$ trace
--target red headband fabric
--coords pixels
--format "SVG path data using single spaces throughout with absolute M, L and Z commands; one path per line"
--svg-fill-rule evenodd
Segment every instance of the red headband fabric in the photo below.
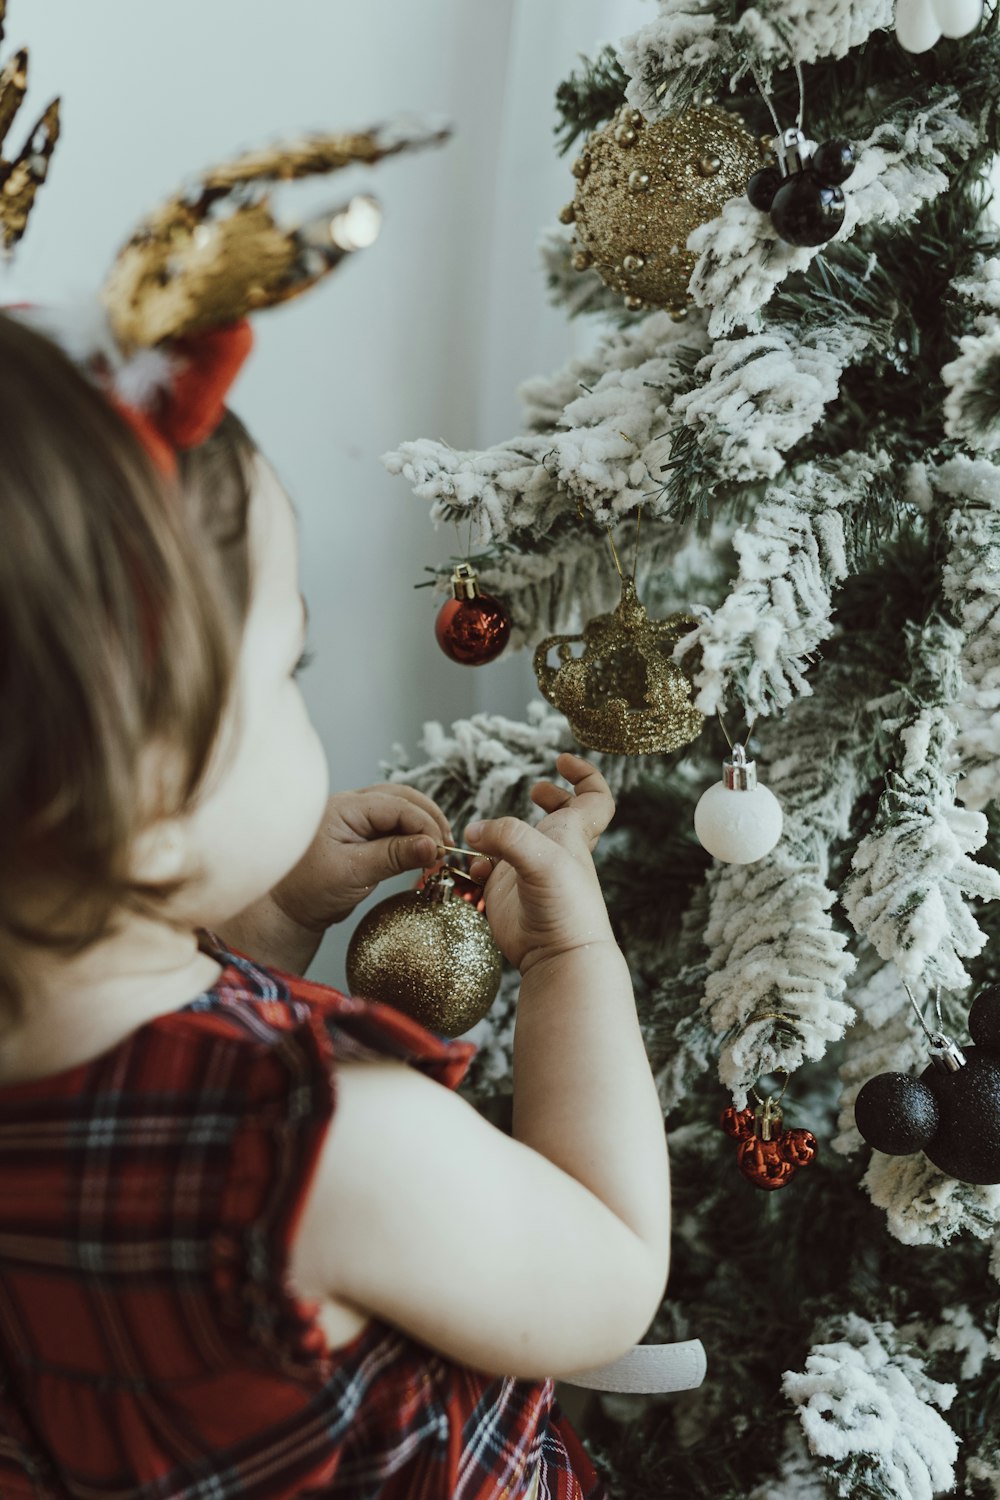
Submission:
M 133 429 L 159 470 L 170 477 L 177 473 L 177 453 L 200 445 L 216 430 L 224 415 L 226 398 L 253 346 L 253 334 L 248 319 L 170 341 L 169 349 L 178 367 L 169 387 L 162 392 L 157 409 L 149 411 L 136 407 L 109 393 L 113 405 Z

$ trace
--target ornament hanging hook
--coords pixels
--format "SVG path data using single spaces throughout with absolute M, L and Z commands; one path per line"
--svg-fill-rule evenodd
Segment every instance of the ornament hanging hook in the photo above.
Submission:
M 756 66 L 751 62 L 750 69 L 756 86 L 761 97 L 767 108 L 773 123 L 776 135 L 780 140 L 782 129 L 772 99 L 764 89 Z M 805 95 L 804 77 L 801 62 L 796 58 L 793 64 L 796 76 L 798 88 L 798 100 L 797 131 L 802 132 L 804 123 Z
M 901 981 L 908 996 L 919 1023 L 929 1042 L 935 1043 L 935 1035 L 928 1027 L 913 993 L 905 979 Z M 936 1003 L 938 1019 L 941 1020 L 940 1003 L 940 986 L 938 986 Z
M 805 95 L 803 69 L 800 60 L 796 58 L 794 64 L 798 87 L 799 103 L 797 121 L 797 129 L 801 132 L 803 128 Z
M 615 543 L 610 523 L 606 528 L 615 568 L 620 579 L 624 579 L 624 575 Z
M 941 984 L 936 985 L 935 996 L 935 1012 L 938 1028 L 937 1032 L 932 1032 L 926 1023 L 908 983 L 904 980 L 902 982 L 921 1027 L 934 1051 L 944 1050 L 946 1053 L 961 1056 L 961 1049 L 956 1047 L 945 1031 L 941 1003 Z
M 637 510 L 637 515 L 633 562 L 632 575 L 631 575 L 633 583 L 635 582 L 639 551 L 639 546 L 642 511 L 642 504 L 640 503 Z
M 467 858 L 476 860 L 481 859 L 487 860 L 491 865 L 496 863 L 496 857 L 480 852 L 456 846 L 438 843 L 436 847 L 439 853 L 449 853 L 461 855 Z
M 780 138 L 781 134 L 781 128 L 772 100 L 763 87 L 756 65 L 751 61 L 750 68 L 757 89 L 770 114 L 773 123 L 776 136 Z

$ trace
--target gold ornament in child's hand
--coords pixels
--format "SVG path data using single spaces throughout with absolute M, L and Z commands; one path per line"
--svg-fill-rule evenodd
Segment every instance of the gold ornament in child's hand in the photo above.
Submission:
M 630 577 L 621 577 L 622 597 L 614 612 L 589 620 L 582 635 L 548 637 L 539 644 L 534 654 L 534 668 L 541 693 L 566 716 L 577 739 L 588 748 L 607 753 L 633 755 L 668 752 L 694 740 L 700 734 L 705 717 L 691 704 L 691 684 L 681 667 L 671 659 L 674 646 L 699 622 L 692 616 L 679 612 L 660 620 L 650 620 Z M 558 650 L 559 666 L 550 666 L 547 659 L 552 649 Z M 583 654 L 573 655 L 573 646 L 582 643 Z
M 431 1030 L 452 1038 L 464 1034 L 486 1015 L 495 1000 L 501 977 L 501 955 L 480 905 L 456 888 L 456 875 L 446 867 L 427 875 L 421 889 L 386 898 L 365 916 L 353 934 L 346 958 L 347 981 L 352 995 L 391 1004 Z

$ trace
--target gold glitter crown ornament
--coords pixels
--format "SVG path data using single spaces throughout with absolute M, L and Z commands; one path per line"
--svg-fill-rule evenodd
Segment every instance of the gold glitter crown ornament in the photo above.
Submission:
M 166 340 L 236 323 L 251 312 L 298 296 L 335 268 L 346 255 L 375 241 L 382 213 L 375 199 L 361 195 L 298 226 L 282 226 L 272 211 L 268 188 L 275 183 L 332 173 L 352 163 L 373 164 L 388 156 L 446 140 L 450 131 L 439 123 L 404 118 L 360 132 L 312 135 L 246 153 L 201 175 L 191 188 L 172 197 L 145 219 L 119 254 L 103 289 L 102 300 L 118 345 L 124 350 L 151 347 Z
M 673 648 L 699 622 L 692 616 L 679 612 L 660 620 L 650 620 L 637 595 L 633 578 L 621 576 L 621 600 L 614 611 L 588 621 L 581 635 L 550 636 L 536 647 L 533 665 L 541 693 L 566 716 L 579 743 L 590 749 L 614 754 L 635 755 L 672 751 L 698 737 L 705 718 L 690 702 L 691 683 L 679 665 L 671 659 Z M 558 652 L 559 666 L 549 666 L 548 657 L 553 648 Z M 582 654 L 576 655 L 573 647 L 583 644 Z
M 37 191 L 46 178 L 50 159 L 59 135 L 59 98 L 49 104 L 36 124 L 20 154 L 10 161 L 0 157 L 0 236 L 3 250 L 10 251 L 24 233 Z M 28 51 L 23 47 L 6 64 L 0 73 L 0 150 L 27 92 Z M 6 0 L 0 0 L 0 43 L 6 16 Z
M 763 166 L 768 145 L 751 135 L 740 120 L 712 103 L 702 103 L 652 123 L 627 105 L 605 126 L 590 135 L 572 169 L 579 182 L 574 201 L 562 210 L 561 222 L 573 224 L 579 245 L 572 262 L 579 271 L 595 268 L 607 285 L 623 293 L 628 309 L 666 308 L 676 319 L 685 316 L 690 298 L 688 286 L 697 256 L 685 247 L 692 230 L 716 217 L 731 198 L 744 194 L 749 176 Z

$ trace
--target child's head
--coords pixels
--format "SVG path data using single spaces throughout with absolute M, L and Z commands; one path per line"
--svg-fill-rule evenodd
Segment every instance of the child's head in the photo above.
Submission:
M 160 479 L 131 430 L 101 395 L 52 344 L 17 322 L 0 316 L 0 906 L 0 990 L 13 994 L 19 945 L 76 950 L 109 933 L 122 909 L 133 908 L 195 927 L 221 921 L 253 900 L 284 874 L 307 846 L 321 817 L 326 788 L 325 762 L 292 675 L 303 642 L 294 523 L 287 497 L 237 421 L 228 416 L 214 438 L 182 459 L 179 486 Z

